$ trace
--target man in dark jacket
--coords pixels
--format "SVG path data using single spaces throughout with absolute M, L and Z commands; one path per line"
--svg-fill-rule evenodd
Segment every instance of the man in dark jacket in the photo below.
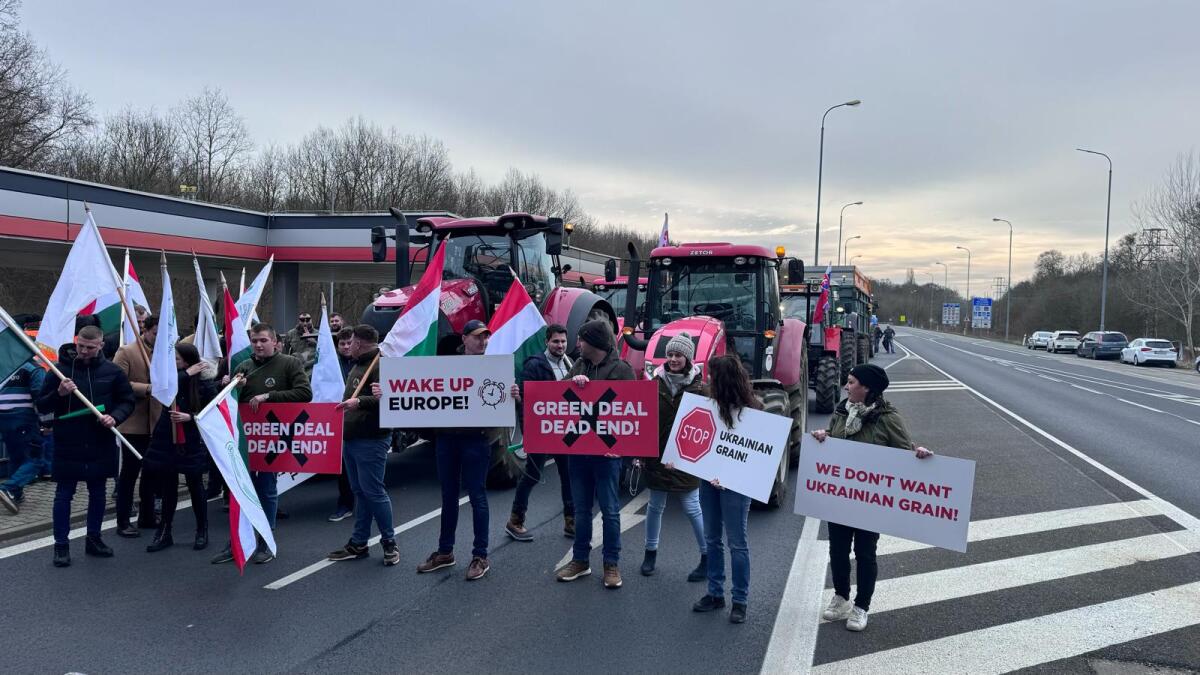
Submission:
M 566 354 L 567 340 L 567 329 L 559 324 L 552 324 L 546 327 L 546 348 L 544 352 L 527 358 L 513 390 L 514 400 L 520 403 L 524 383 L 531 381 L 559 381 L 566 378 L 573 364 Z M 533 536 L 524 525 L 531 490 L 542 480 L 542 472 L 549 455 L 536 453 L 528 455 L 524 474 L 516 489 L 509 521 L 505 528 L 506 533 L 517 541 L 533 541 Z M 575 533 L 574 507 L 568 470 L 569 460 L 567 454 L 552 455 L 558 467 L 564 516 L 564 535 L 573 538 Z M 518 407 L 519 417 L 523 417 L 523 410 Z
M 71 503 L 80 481 L 85 481 L 89 493 L 85 552 L 92 556 L 111 557 L 114 551 L 101 540 L 100 533 L 105 508 L 106 480 L 118 476 L 118 447 L 112 429 L 129 417 L 134 407 L 134 394 L 125 373 L 103 355 L 104 334 L 97 326 L 84 326 L 78 330 L 73 343 L 60 346 L 58 365 L 68 379 L 45 378 L 36 403 L 39 412 L 55 414 L 53 432 L 55 446 L 52 473 L 57 485 L 53 508 L 54 566 L 63 567 L 70 565 L 69 539 Z M 98 419 L 72 393 L 77 389 L 103 413 Z
M 354 515 L 355 499 L 346 470 L 344 462 L 343 468 L 338 478 L 338 495 L 335 512 L 326 519 L 330 522 L 338 522 Z M 334 337 L 337 343 L 337 353 L 343 379 L 348 381 L 350 372 L 355 367 L 356 359 L 351 356 L 351 352 L 354 329 L 345 326 L 335 333 Z M 335 315 L 330 315 L 331 329 Z
M 591 573 L 590 562 L 593 500 L 598 501 L 602 515 L 603 531 L 603 545 L 604 587 L 610 589 L 620 588 L 622 582 L 618 565 L 620 548 L 620 510 L 618 488 L 621 460 L 618 455 L 580 456 L 571 457 L 569 469 L 573 497 L 575 504 L 576 528 L 572 560 L 557 572 L 557 580 L 567 583 Z M 581 355 L 568 374 L 578 386 L 585 386 L 590 380 L 635 380 L 635 375 L 630 365 L 618 358 L 611 324 L 603 319 L 586 322 L 580 329 L 577 343 Z
M 161 405 L 151 394 L 149 357 L 153 352 L 157 331 L 158 317 L 146 317 L 141 334 L 142 346 L 132 343 L 119 348 L 112 362 L 120 368 L 129 380 L 135 396 L 135 409 L 118 429 L 135 449 L 145 457 L 152 434 L 161 414 Z M 139 528 L 153 528 L 157 526 L 154 510 L 154 481 L 147 479 L 142 469 L 143 462 L 126 449 L 122 449 L 122 464 L 117 486 L 116 515 L 118 536 L 130 538 L 140 536 Z M 139 510 L 136 527 L 130 523 L 135 482 L 138 486 Z M 138 483 L 138 475 L 142 473 L 142 480 Z
M 279 343 L 276 331 L 268 324 L 258 323 L 250 331 L 252 357 L 238 365 L 234 372 L 245 377 L 239 391 L 239 403 L 249 405 L 255 412 L 262 403 L 303 403 L 312 401 L 312 392 L 309 380 L 299 359 L 279 352 Z M 274 530 L 278 506 L 277 472 L 251 472 L 251 478 L 270 527 Z M 260 539 L 258 549 L 249 559 L 256 564 L 264 564 L 274 559 L 273 555 Z M 210 561 L 215 565 L 234 560 L 230 545 Z
M 363 323 L 353 329 L 351 352 L 356 361 L 346 380 L 344 399 L 337 407 L 344 411 L 343 434 L 343 463 L 358 506 L 353 531 L 347 544 L 327 556 L 331 562 L 367 558 L 372 519 L 380 531 L 384 566 L 396 565 L 400 558 L 394 535 L 392 505 L 385 483 L 386 464 L 390 441 L 390 429 L 380 429 L 380 399 L 372 394 L 370 385 L 379 381 L 379 368 L 375 361 L 379 353 L 377 330 Z

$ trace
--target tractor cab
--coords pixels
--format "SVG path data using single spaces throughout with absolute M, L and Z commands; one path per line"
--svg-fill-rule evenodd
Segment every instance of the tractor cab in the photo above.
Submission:
M 450 217 L 423 218 L 417 221 L 416 231 L 426 244 L 413 254 L 414 261 L 421 266 L 429 259 L 434 245 L 445 246 L 438 349 L 439 354 L 453 354 L 461 343 L 459 335 L 467 322 L 473 319 L 488 321 L 509 291 L 515 273 L 548 323 L 557 322 L 568 327 L 570 344 L 574 344 L 576 332 L 585 321 L 595 318 L 607 319 L 616 333 L 616 315 L 610 304 L 587 289 L 562 285 L 562 277 L 571 267 L 560 263 L 559 256 L 566 245 L 570 230 L 561 219 L 520 213 L 510 213 L 501 216 L 462 219 Z M 416 289 L 414 284 L 382 294 L 366 310 L 363 319 L 386 335 Z
M 630 292 L 629 276 L 616 276 L 612 281 L 608 281 L 603 277 L 598 277 L 592 281 L 591 286 L 593 292 L 606 301 L 618 311 L 625 307 L 627 296 Z M 648 281 L 645 277 L 639 277 L 636 287 L 635 303 L 640 313 L 644 311 Z M 618 329 L 623 327 L 624 317 L 618 317 Z

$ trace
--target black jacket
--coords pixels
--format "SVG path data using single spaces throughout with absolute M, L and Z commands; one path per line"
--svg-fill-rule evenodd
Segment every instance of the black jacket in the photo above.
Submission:
M 647 487 L 653 490 L 672 492 L 689 492 L 699 487 L 699 479 L 676 469 L 669 469 L 662 464 L 661 458 L 667 444 L 683 395 L 689 393 L 706 396 L 707 390 L 698 371 L 695 375 L 693 381 L 674 394 L 661 375 L 661 365 L 655 374 L 658 391 L 659 454 L 657 458 L 647 458 L 643 460 L 645 467 Z
M 154 427 L 151 440 L 144 459 L 146 468 L 155 471 L 189 473 L 199 473 L 207 470 L 209 454 L 194 419 L 182 424 L 184 442 L 180 446 L 175 443 L 173 425 L 170 419 L 170 409 L 164 408 Z M 176 402 L 178 410 L 196 414 L 214 398 L 217 392 L 213 381 L 195 375 L 198 386 L 198 401 L 191 401 L 191 377 L 185 370 L 179 370 L 179 386 Z
M 636 378 L 631 366 L 617 356 L 615 348 L 606 353 L 606 357 L 597 365 L 582 357 L 577 360 L 570 371 L 569 376 L 573 377 L 584 374 L 589 380 L 599 380 L 620 381 L 635 380 Z
M 96 478 L 116 477 L 118 470 L 118 442 L 112 431 L 103 427 L 92 413 L 72 394 L 60 396 L 57 391 L 60 382 L 57 377 L 46 377 L 36 401 L 37 410 L 42 414 L 53 413 L 56 418 L 53 423 L 54 453 L 51 473 L 56 481 L 81 481 Z M 133 390 L 123 371 L 101 354 L 85 363 L 76 360 L 75 344 L 63 344 L 59 350 L 59 369 L 76 384 L 80 392 L 96 406 L 104 406 L 103 413 L 112 416 L 119 425 L 132 414 L 135 403 Z M 63 420 L 63 416 L 83 409 L 85 413 Z

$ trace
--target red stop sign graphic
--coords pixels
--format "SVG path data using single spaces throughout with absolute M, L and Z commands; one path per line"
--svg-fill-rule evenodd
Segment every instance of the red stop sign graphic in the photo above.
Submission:
M 677 431 L 675 439 L 681 458 L 694 463 L 699 460 L 709 452 L 717 429 L 711 410 L 696 408 L 686 414 L 681 421 Z

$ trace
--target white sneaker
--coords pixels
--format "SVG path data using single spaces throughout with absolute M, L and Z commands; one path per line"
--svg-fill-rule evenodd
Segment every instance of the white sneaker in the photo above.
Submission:
M 864 630 L 868 623 L 868 611 L 855 606 L 852 609 L 851 614 L 846 623 L 846 629 L 852 631 L 858 632 Z
M 835 594 L 832 598 L 827 608 L 823 611 L 822 618 L 827 621 L 835 621 L 848 619 L 852 615 L 853 606 L 851 602 L 839 595 Z

